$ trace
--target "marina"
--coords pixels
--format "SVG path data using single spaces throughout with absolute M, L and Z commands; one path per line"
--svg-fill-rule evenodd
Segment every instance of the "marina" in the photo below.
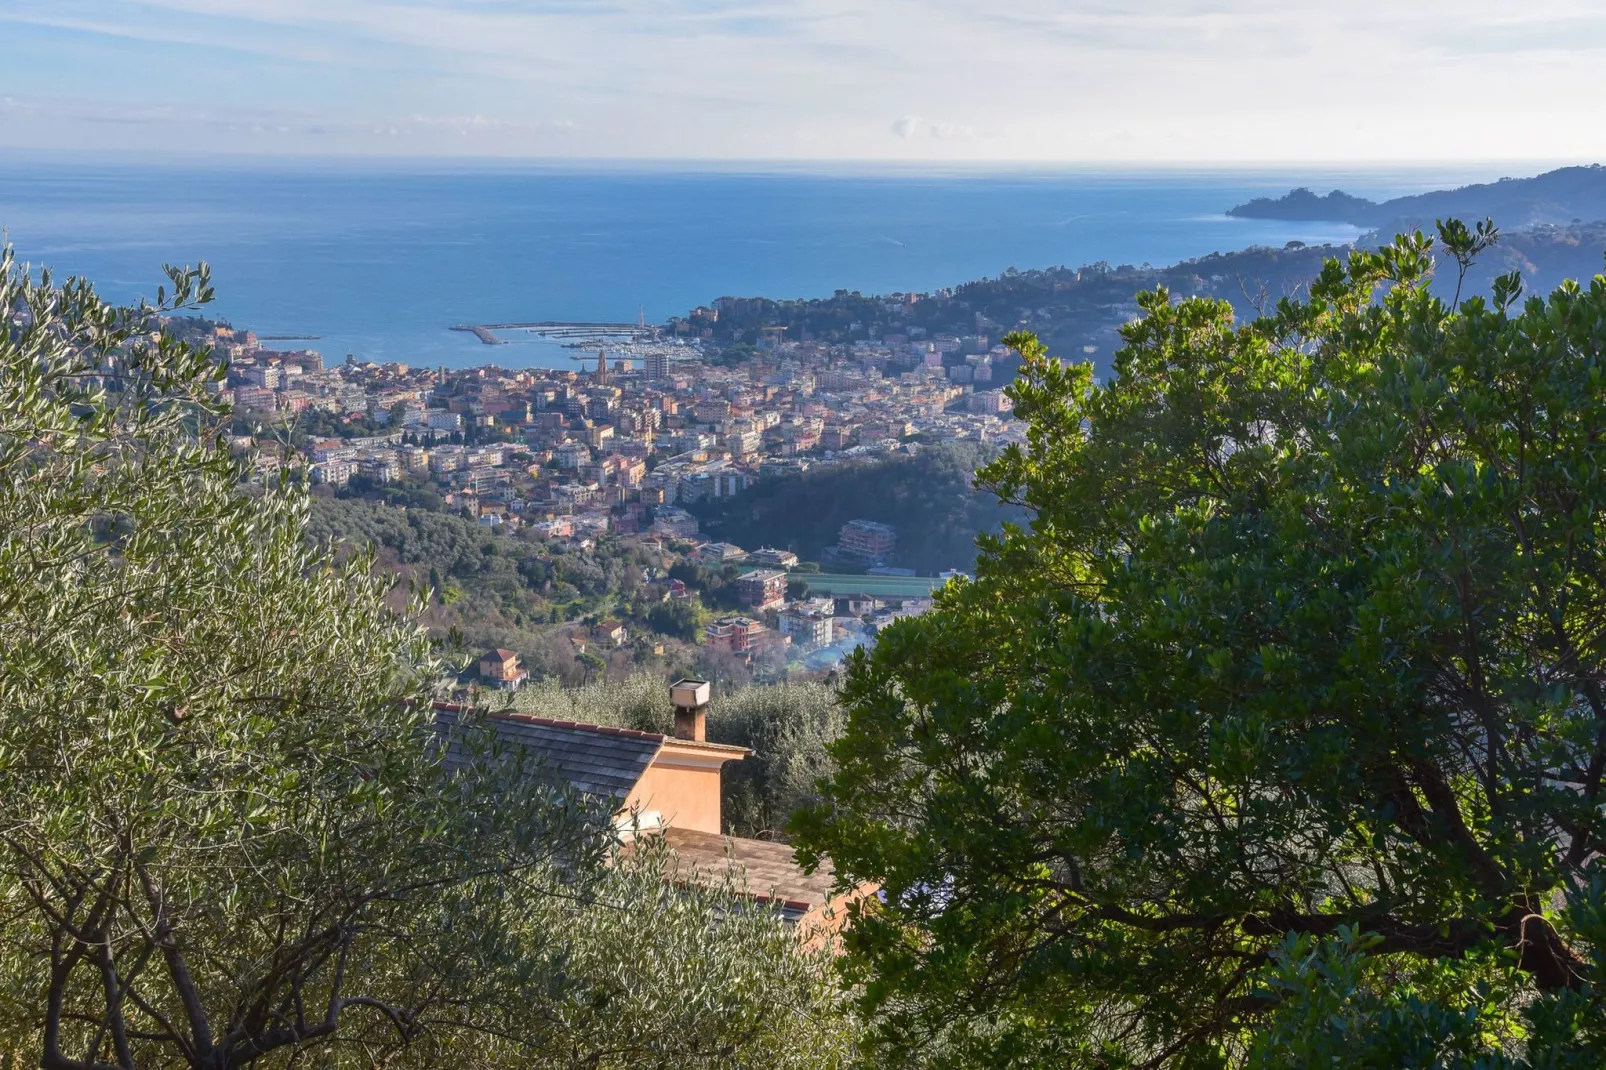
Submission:
M 700 342 L 677 338 L 663 338 L 659 327 L 640 320 L 636 323 L 577 321 L 543 321 L 453 325 L 450 330 L 473 334 L 483 345 L 546 344 L 569 350 L 568 360 L 589 365 L 601 357 L 628 365 L 642 365 L 648 356 L 660 355 L 672 362 L 700 359 L 703 354 Z M 505 337 L 511 332 L 523 333 L 529 338 Z

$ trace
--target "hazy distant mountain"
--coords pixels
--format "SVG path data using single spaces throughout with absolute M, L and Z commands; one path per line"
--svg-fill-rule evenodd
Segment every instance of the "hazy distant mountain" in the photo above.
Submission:
M 1322 197 L 1301 187 L 1280 198 L 1259 198 L 1230 209 L 1228 215 L 1245 218 L 1308 221 L 1335 221 L 1376 228 L 1430 226 L 1437 219 L 1456 217 L 1468 220 L 1489 217 L 1505 229 L 1541 224 L 1567 224 L 1577 221 L 1606 220 L 1606 169 L 1599 164 L 1561 168 L 1530 178 L 1503 178 L 1496 182 L 1408 196 L 1377 203 L 1335 190 Z

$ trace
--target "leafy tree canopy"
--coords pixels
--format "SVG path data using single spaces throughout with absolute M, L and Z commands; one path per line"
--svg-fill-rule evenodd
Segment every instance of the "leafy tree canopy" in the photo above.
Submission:
M 982 472 L 984 482 L 1035 512 L 1030 524 L 986 541 L 975 581 L 945 588 L 938 613 L 896 625 L 851 665 L 844 694 L 850 717 L 823 800 L 797 822 L 807 852 L 829 852 L 840 875 L 886 889 L 851 930 L 851 969 L 878 1015 L 883 1066 L 937 1045 L 956 1063 L 999 1066 L 1597 1066 L 1606 1058 L 1606 871 L 1602 785 L 1606 748 L 1606 276 L 1519 304 L 1515 275 L 1455 308 L 1429 290 L 1433 243 L 1418 234 L 1326 266 L 1308 298 L 1241 325 L 1223 302 L 1145 294 L 1107 386 L 1015 335 L 1025 366 L 1013 393 L 1030 437 Z M 1493 232 L 1449 224 L 1440 236 L 1462 269 Z

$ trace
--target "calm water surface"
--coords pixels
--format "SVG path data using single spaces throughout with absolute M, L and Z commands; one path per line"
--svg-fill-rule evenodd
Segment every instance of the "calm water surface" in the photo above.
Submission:
M 23 260 L 94 278 L 104 293 L 119 300 L 154 293 L 163 263 L 211 262 L 219 297 L 211 312 L 267 335 L 318 335 L 323 355 L 465 366 L 494 361 L 508 366 L 567 364 L 566 351 L 544 343 L 489 347 L 447 329 L 451 324 L 557 319 L 660 321 L 722 295 L 824 296 L 839 288 L 869 292 L 927 291 L 1006 270 L 1090 263 L 1162 263 L 1253 244 L 1344 241 L 1356 233 L 1345 225 L 1239 222 L 1222 213 L 1236 202 L 1303 184 L 1383 197 L 1497 176 L 1493 169 L 1298 172 L 1161 171 L 780 173 L 306 164 L 171 166 L 90 164 L 0 156 L 0 222 Z

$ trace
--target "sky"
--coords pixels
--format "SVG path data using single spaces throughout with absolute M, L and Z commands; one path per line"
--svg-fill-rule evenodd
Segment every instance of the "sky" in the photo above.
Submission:
M 1185 164 L 1281 162 L 1399 162 L 1497 159 L 1590 162 L 1606 159 L 1606 5 L 1597 0 L 1034 0 L 0 0 L 0 149 L 72 152 L 731 161 L 792 160 Z

